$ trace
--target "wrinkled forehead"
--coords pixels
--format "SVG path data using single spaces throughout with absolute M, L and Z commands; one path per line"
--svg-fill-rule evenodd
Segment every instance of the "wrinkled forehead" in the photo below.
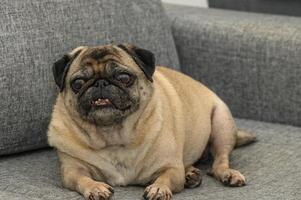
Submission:
M 125 51 L 118 47 L 114 45 L 104 45 L 106 46 L 88 47 L 84 48 L 80 53 L 78 57 L 76 58 L 72 64 L 72 66 L 70 72 L 73 73 L 82 69 L 88 66 L 92 68 L 95 73 L 100 73 L 104 71 L 107 63 L 112 62 L 118 63 L 132 71 L 138 71 L 138 66 L 137 68 L 136 64 L 129 54 L 128 55 Z

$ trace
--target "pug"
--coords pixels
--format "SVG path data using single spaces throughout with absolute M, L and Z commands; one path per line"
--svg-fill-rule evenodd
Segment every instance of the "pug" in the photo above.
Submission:
M 214 158 L 210 174 L 225 185 L 234 186 L 242 186 L 246 184 L 246 179 L 240 172 L 230 167 L 229 162 L 229 156 L 234 147 L 246 144 L 255 140 L 254 134 L 238 129 L 226 104 L 215 94 L 202 84 L 179 72 L 163 67 L 155 66 L 155 58 L 152 52 L 129 44 L 109 45 L 92 47 L 82 46 L 73 50 L 54 63 L 53 68 L 54 80 L 60 91 L 55 103 L 48 132 L 48 140 L 50 145 L 57 149 L 60 165 L 63 186 L 76 191 L 83 195 L 85 199 L 96 200 L 110 199 L 114 193 L 113 186 L 140 185 L 146 186 L 143 198 L 150 200 L 168 200 L 172 198 L 172 193 L 180 192 L 184 187 L 191 188 L 198 186 L 201 182 L 201 171 L 194 166 L 205 152 L 210 152 Z

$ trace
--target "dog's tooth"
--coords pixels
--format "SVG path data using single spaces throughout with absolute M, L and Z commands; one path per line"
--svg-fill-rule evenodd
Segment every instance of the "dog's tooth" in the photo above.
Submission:
M 111 103 L 111 101 L 107 98 L 100 98 L 94 101 L 92 101 L 92 104 L 95 105 L 99 106 L 106 105 L 110 105 Z

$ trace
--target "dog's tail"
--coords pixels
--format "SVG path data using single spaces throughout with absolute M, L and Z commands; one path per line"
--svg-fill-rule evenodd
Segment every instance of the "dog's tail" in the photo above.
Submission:
M 237 132 L 236 143 L 235 147 L 238 147 L 249 144 L 256 141 L 257 140 L 256 135 L 255 135 L 252 133 L 248 132 L 244 130 L 238 130 Z

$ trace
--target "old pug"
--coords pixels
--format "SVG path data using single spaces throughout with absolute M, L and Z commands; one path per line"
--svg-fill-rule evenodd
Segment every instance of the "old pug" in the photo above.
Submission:
M 200 170 L 194 167 L 194 163 L 200 159 L 208 144 L 214 159 L 211 174 L 226 185 L 235 186 L 242 186 L 246 183 L 244 177 L 239 171 L 229 168 L 229 155 L 235 146 L 248 143 L 256 139 L 253 135 L 237 129 L 230 112 L 224 102 L 205 86 L 183 74 L 163 67 L 155 67 L 155 58 L 152 52 L 127 44 L 90 47 L 78 47 L 55 63 L 53 69 L 55 81 L 60 90 L 53 112 L 48 134 L 49 144 L 57 149 L 61 165 L 62 184 L 69 189 L 78 191 L 87 199 L 109 199 L 113 194 L 112 186 L 139 185 L 148 185 L 145 190 L 144 199 L 170 200 L 173 192 L 180 192 L 185 187 L 195 187 L 201 183 Z

